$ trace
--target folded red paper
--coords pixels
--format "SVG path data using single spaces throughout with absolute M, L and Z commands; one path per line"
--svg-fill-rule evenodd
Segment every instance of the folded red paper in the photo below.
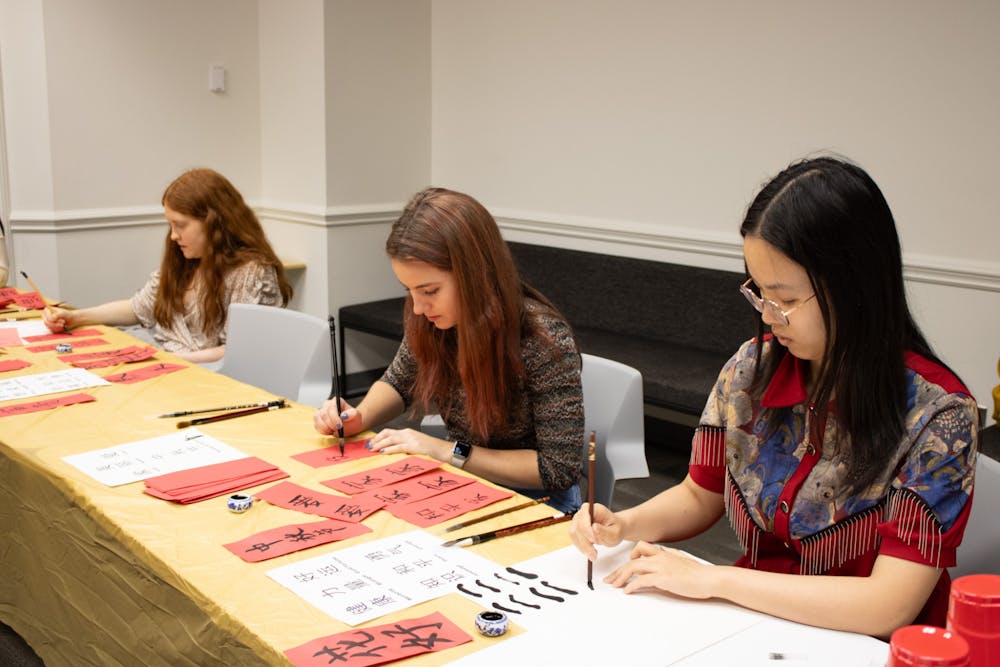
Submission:
M 188 504 L 216 497 L 289 477 L 287 473 L 271 464 L 256 457 L 248 457 L 240 459 L 166 474 L 146 479 L 144 492 L 152 496 L 184 504 Z

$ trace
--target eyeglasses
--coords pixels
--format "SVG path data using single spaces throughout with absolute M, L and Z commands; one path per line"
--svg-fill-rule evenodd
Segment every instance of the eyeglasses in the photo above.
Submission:
M 757 311 L 783 326 L 787 326 L 789 323 L 788 316 L 800 307 L 815 297 L 815 292 L 809 297 L 797 305 L 787 310 L 782 310 L 779 304 L 769 299 L 762 298 L 752 291 L 749 286 L 753 281 L 752 277 L 740 286 L 739 290 Z

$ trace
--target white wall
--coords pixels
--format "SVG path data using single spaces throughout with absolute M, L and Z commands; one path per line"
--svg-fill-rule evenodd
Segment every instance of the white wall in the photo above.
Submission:
M 862 163 L 882 186 L 899 221 L 913 305 L 938 351 L 962 374 L 982 402 L 989 401 L 1000 337 L 1000 271 L 993 161 L 1000 148 L 1000 4 L 985 1 L 942 4 L 931 0 L 829 3 L 769 0 L 754 3 L 657 0 L 257 0 L 145 0 L 0 0 L 0 56 L 15 258 L 49 295 L 82 305 L 127 295 L 158 262 L 164 228 L 158 202 L 164 186 L 186 167 L 207 164 L 227 174 L 257 208 L 280 255 L 307 264 L 293 306 L 323 316 L 342 304 L 399 294 L 381 249 L 385 231 L 407 197 L 428 182 L 467 191 L 492 208 L 508 238 L 724 268 L 741 268 L 737 223 L 758 186 L 790 160 L 818 150 L 836 150 Z M 351 350 L 348 371 L 371 365 L 384 352 L 375 344 Z M 227 93 L 208 92 L 208 66 L 219 61 L 228 68 Z
M 210 166 L 225 174 L 246 195 L 260 189 L 260 139 L 256 15 L 242 0 L 143 2 L 124 0 L 4 0 L 0 5 L 0 27 L 13 237 L 17 268 L 28 272 L 47 296 L 82 305 L 129 296 L 158 265 L 166 229 L 159 200 L 166 185 L 187 167 Z M 227 91 L 221 95 L 208 91 L 208 70 L 213 62 L 227 67 Z
M 738 228 L 746 206 L 762 183 L 792 160 L 823 149 L 838 152 L 862 164 L 881 186 L 898 220 L 914 307 L 933 344 L 964 378 L 982 403 L 989 403 L 1000 349 L 1000 274 L 995 157 L 1000 151 L 1000 4 L 993 2 L 940 3 L 933 0 L 829 3 L 770 0 L 755 3 L 567 0 L 434 0 L 432 170 L 434 182 L 475 194 L 499 217 L 508 238 L 635 256 L 742 270 Z

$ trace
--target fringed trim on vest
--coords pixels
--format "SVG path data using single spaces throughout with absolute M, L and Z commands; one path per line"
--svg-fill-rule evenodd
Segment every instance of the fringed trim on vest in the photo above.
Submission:
M 726 432 L 725 428 L 710 426 L 698 426 L 695 432 L 692 442 L 690 465 L 699 466 L 709 466 L 724 467 L 726 463 L 725 455 L 726 451 Z
M 897 521 L 897 537 L 911 547 L 916 540 L 916 547 L 924 559 L 936 567 L 940 567 L 944 528 L 932 510 L 920 496 L 910 489 L 893 489 L 889 492 L 885 515 L 885 521 Z
M 744 553 L 753 567 L 756 567 L 760 537 L 763 531 L 751 517 L 746 501 L 742 493 L 731 474 L 727 470 L 725 494 L 723 494 L 726 512 L 737 539 L 743 548 Z
M 878 527 L 884 508 L 880 504 L 849 517 L 814 534 L 800 540 L 800 573 L 812 575 L 824 573 L 875 549 L 879 542 Z

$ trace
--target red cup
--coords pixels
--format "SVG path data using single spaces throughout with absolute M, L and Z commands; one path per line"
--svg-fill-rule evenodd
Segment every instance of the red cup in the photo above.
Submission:
M 995 667 L 1000 664 L 1000 575 L 988 574 L 975 574 L 958 578 L 952 582 L 947 619 L 947 627 L 963 637 L 969 645 L 970 667 Z
M 920 625 L 912 625 L 898 629 L 891 635 L 889 657 L 885 667 L 970 667 L 968 642 L 956 633 L 939 627 Z

